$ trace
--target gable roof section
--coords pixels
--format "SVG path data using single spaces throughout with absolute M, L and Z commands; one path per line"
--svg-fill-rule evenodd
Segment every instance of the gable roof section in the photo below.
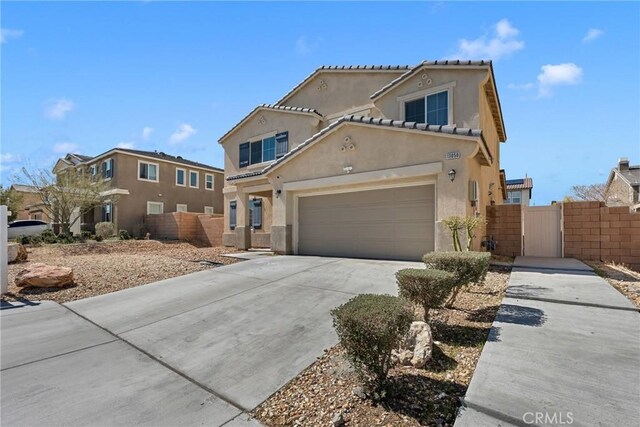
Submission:
M 488 60 L 465 61 L 457 60 L 437 60 L 435 61 L 424 61 L 394 80 L 371 95 L 371 99 L 373 100 L 385 94 L 398 85 L 417 74 L 421 69 L 426 68 L 453 67 L 463 67 L 488 68 L 491 78 L 491 85 L 483 87 L 489 100 L 490 106 L 499 137 L 502 142 L 506 141 L 506 134 L 502 112 L 493 70 L 492 61 Z
M 533 183 L 532 178 L 528 177 L 522 179 L 518 179 L 506 180 L 506 189 L 510 191 L 514 190 L 518 190 L 533 189 Z
M 261 170 L 239 174 L 227 177 L 226 180 L 230 181 L 262 175 L 274 169 L 322 137 L 344 124 L 352 123 L 376 126 L 381 126 L 409 130 L 417 130 L 427 132 L 480 138 L 487 153 L 489 152 L 481 130 L 468 128 L 460 128 L 452 126 L 432 125 L 396 120 L 369 117 L 364 116 L 349 115 L 341 118 L 306 140 L 291 150 L 282 157 Z M 492 160 L 491 154 L 488 154 L 490 160 Z
M 218 172 L 223 172 L 223 170 L 219 168 L 186 159 L 180 156 L 175 156 L 167 154 L 163 152 L 149 151 L 130 149 L 118 148 L 114 148 L 91 159 L 94 160 L 104 157 L 113 153 L 121 152 L 136 155 L 143 156 L 160 160 L 163 160 L 188 166 L 198 167 L 200 168 L 207 169 Z
M 218 140 L 221 145 L 224 140 L 239 128 L 259 111 L 266 110 L 305 114 L 315 116 L 321 119 L 324 118 L 322 114 L 316 110 L 311 108 L 296 107 L 279 105 L 265 104 L 261 104 L 256 107 L 242 119 Z
M 400 72 L 411 69 L 409 65 L 370 65 L 330 66 L 325 65 L 316 69 L 275 103 L 275 105 L 279 105 L 285 102 L 290 97 L 312 80 L 315 76 L 325 72 L 339 72 L 343 71 L 348 72 L 383 72 L 387 71 L 394 72 Z
M 628 170 L 621 171 L 616 167 L 612 168 L 606 185 L 608 189 L 609 185 L 610 186 L 613 179 L 614 174 L 616 174 L 624 180 L 628 185 L 633 186 L 640 185 L 640 165 L 630 165 Z

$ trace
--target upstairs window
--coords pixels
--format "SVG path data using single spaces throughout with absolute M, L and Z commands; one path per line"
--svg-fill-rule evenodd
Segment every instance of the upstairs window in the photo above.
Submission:
M 189 186 L 192 188 L 199 188 L 199 173 L 196 171 L 189 171 Z
M 186 169 L 176 168 L 176 185 L 179 186 L 186 186 Z
M 269 137 L 256 141 L 240 144 L 239 149 L 239 167 L 242 168 L 251 165 L 275 160 L 285 155 L 288 151 L 288 132 L 282 132 L 275 135 L 276 136 Z
M 103 179 L 109 179 L 113 177 L 113 159 L 108 159 L 104 161 L 103 161 L 101 165 L 101 174 Z
M 138 164 L 139 168 L 138 179 L 147 181 L 158 182 L 158 164 L 146 162 L 139 161 Z
M 205 174 L 205 189 L 209 190 L 213 190 L 214 188 L 214 178 L 213 174 L 207 174 L 209 173 Z
M 449 108 L 448 91 L 443 91 L 428 96 L 405 102 L 405 121 L 421 123 L 426 123 L 432 125 L 449 125 Z
M 520 204 L 521 202 L 521 191 L 510 191 L 508 192 L 507 193 L 507 197 L 506 204 Z

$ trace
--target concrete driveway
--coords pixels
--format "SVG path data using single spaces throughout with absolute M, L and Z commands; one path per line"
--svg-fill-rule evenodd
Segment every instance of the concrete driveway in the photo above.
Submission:
M 2 425 L 134 425 L 255 425 L 246 414 L 313 362 L 324 350 L 337 342 L 329 311 L 359 293 L 396 293 L 394 274 L 398 269 L 421 265 L 416 263 L 291 256 L 265 257 L 66 304 L 62 306 L 48 301 L 34 306 L 4 308 L 1 313 L 2 339 L 1 393 Z

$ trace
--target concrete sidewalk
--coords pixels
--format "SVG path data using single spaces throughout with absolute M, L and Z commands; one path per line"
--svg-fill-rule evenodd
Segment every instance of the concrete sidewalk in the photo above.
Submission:
M 455 423 L 456 427 L 554 425 L 593 426 L 638 426 L 640 422 L 640 314 L 628 300 L 584 264 L 576 260 L 518 257 L 515 262 L 506 296 L 501 305 L 466 395 L 465 402 Z

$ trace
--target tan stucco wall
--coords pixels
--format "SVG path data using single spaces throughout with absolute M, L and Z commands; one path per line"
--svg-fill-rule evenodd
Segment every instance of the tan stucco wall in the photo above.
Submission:
M 186 204 L 189 212 L 204 213 L 204 206 L 212 206 L 217 214 L 224 213 L 222 190 L 224 178 L 221 173 L 208 171 L 204 169 L 165 162 L 159 159 L 148 159 L 121 153 L 114 153 L 114 176 L 109 182 L 110 187 L 129 191 L 129 195 L 120 195 L 116 197 L 113 216 L 117 229 L 125 229 L 132 232 L 147 213 L 147 201 L 164 203 L 164 212 L 175 212 L 178 204 Z M 158 182 L 152 182 L 138 180 L 138 160 L 159 164 Z M 181 168 L 186 170 L 187 187 L 177 186 L 175 182 L 176 176 L 176 168 Z M 188 175 L 190 170 L 197 171 L 199 175 L 199 188 L 188 188 Z M 205 190 L 205 173 L 212 173 L 214 177 L 214 190 Z M 99 207 L 95 212 L 94 218 L 97 223 L 102 219 Z
M 320 117 L 303 114 L 264 109 L 259 111 L 226 139 L 222 142 L 225 152 L 225 176 L 235 175 L 239 173 L 262 169 L 265 165 L 251 165 L 242 169 L 238 168 L 239 154 L 239 145 L 249 141 L 255 141 L 266 135 L 289 131 L 289 149 L 291 149 L 304 141 L 319 131 L 324 126 L 320 126 Z M 264 124 L 259 120 L 264 117 Z
M 322 114 L 326 116 L 371 103 L 370 96 L 375 92 L 402 74 L 407 70 L 372 72 L 374 71 L 341 71 L 329 70 L 319 73 L 295 93 L 283 101 L 281 104 L 302 107 L 315 108 Z
M 460 127 L 480 128 L 479 87 L 481 83 L 487 76 L 487 71 L 479 69 L 427 69 L 418 72 L 375 100 L 375 105 L 380 111 L 384 117 L 392 119 L 403 119 L 403 104 L 397 98 L 427 90 L 431 90 L 440 86 L 456 82 L 452 90 L 453 94 L 449 100 L 453 107 L 453 124 Z M 426 84 L 427 80 L 422 78 L 423 74 L 427 74 L 428 79 L 432 81 L 431 85 Z M 418 86 L 421 82 L 422 86 Z

